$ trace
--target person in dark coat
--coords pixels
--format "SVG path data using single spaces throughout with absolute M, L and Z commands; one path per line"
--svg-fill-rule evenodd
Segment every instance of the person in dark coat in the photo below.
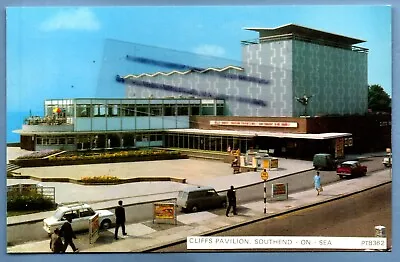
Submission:
M 76 236 L 72 228 L 71 222 L 72 224 L 72 219 L 71 217 L 67 217 L 67 222 L 64 223 L 61 228 L 60 232 L 63 237 L 64 237 L 64 253 L 68 247 L 69 244 L 74 252 L 80 251 L 76 247 L 73 241 L 73 239 L 76 239 Z
M 51 249 L 53 253 L 63 253 L 64 251 L 64 245 L 61 238 L 60 234 L 60 230 L 57 228 L 56 228 L 51 236 L 50 245 L 50 249 Z
M 127 233 L 125 231 L 125 223 L 126 219 L 125 214 L 125 210 L 123 206 L 122 207 L 123 201 L 121 200 L 119 201 L 118 202 L 119 206 L 115 208 L 116 221 L 115 232 L 115 237 L 116 241 L 118 238 L 118 234 L 119 226 L 120 228 L 121 226 L 123 235 L 127 235 Z
M 237 215 L 236 208 L 236 191 L 235 191 L 233 186 L 231 186 L 227 193 L 228 202 L 228 206 L 226 211 L 226 215 L 228 218 L 231 207 L 233 207 L 233 214 L 236 215 Z

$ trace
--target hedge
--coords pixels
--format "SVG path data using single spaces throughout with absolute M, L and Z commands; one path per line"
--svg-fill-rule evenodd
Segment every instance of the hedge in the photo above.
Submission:
M 44 197 L 40 194 L 31 192 L 33 193 L 31 193 L 22 195 L 18 193 L 13 194 L 9 194 L 7 198 L 7 211 L 21 211 L 42 210 L 47 210 L 52 209 L 55 207 L 55 203 L 49 198 Z

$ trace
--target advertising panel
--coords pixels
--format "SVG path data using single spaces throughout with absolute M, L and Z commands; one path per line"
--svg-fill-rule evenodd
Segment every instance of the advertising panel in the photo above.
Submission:
M 89 243 L 91 244 L 95 243 L 99 236 L 99 215 L 96 213 L 94 216 L 90 217 L 89 222 Z
M 156 221 L 165 221 L 169 222 L 173 221 L 176 225 L 176 204 L 174 203 L 154 203 L 153 216 L 153 224 L 155 220 Z
M 271 196 L 273 200 L 287 200 L 288 198 L 288 184 L 286 183 L 278 183 L 276 184 L 272 184 Z

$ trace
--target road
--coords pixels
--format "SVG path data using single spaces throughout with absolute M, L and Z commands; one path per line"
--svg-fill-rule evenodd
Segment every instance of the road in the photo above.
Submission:
M 7 242 L 15 245 L 30 241 L 43 240 L 48 238 L 47 233 L 42 229 L 43 223 L 39 222 L 37 223 L 25 224 L 14 226 L 7 226 Z M 315 171 L 308 171 L 281 179 L 275 182 L 289 183 L 289 189 L 292 193 L 303 190 L 310 189 L 312 186 L 312 179 L 315 174 Z M 152 219 L 153 206 L 151 202 L 146 204 L 139 204 L 125 207 L 127 218 L 127 224 L 147 221 Z M 263 199 L 263 183 L 239 189 L 237 191 L 237 197 L 238 205 L 253 201 L 255 201 Z M 379 157 L 375 158 L 372 158 L 362 163 L 368 166 L 368 172 L 371 173 L 384 168 L 381 162 L 383 158 Z M 335 171 L 321 171 L 321 180 L 323 184 L 335 183 L 340 181 Z M 25 232 L 30 232 L 28 236 Z M 272 187 L 268 186 L 268 190 Z M 176 214 L 179 215 L 180 211 Z M 113 212 L 115 210 L 109 210 Z
M 392 201 L 391 197 L 392 189 L 391 183 L 355 195 L 331 202 L 304 209 L 284 215 L 254 223 L 216 234 L 213 236 L 321 236 L 344 237 L 374 237 L 374 227 L 378 225 L 385 225 L 387 232 L 388 246 L 390 247 L 392 243 Z M 173 246 L 153 251 L 155 252 L 187 252 L 186 242 Z M 289 251 L 287 250 L 278 250 L 274 249 L 274 251 Z M 273 251 L 265 249 L 261 251 Z M 239 250 L 242 251 L 250 251 L 248 250 Z

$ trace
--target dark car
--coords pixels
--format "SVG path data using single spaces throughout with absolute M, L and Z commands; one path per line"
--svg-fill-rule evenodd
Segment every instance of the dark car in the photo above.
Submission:
M 313 158 L 313 165 L 315 169 L 320 170 L 336 170 L 337 164 L 337 160 L 332 157 L 332 155 L 324 153 L 319 153 L 321 154 L 315 154 Z
M 337 167 L 337 175 L 341 178 L 343 178 L 347 176 L 362 176 L 366 175 L 367 171 L 367 167 L 362 165 L 361 165 L 359 161 L 346 161 L 342 163 Z
M 196 212 L 200 210 L 205 210 L 209 209 L 222 207 L 226 207 L 226 195 L 221 195 L 216 192 L 214 188 L 206 186 L 197 187 L 189 188 L 183 190 L 178 193 L 177 204 L 183 211 Z

